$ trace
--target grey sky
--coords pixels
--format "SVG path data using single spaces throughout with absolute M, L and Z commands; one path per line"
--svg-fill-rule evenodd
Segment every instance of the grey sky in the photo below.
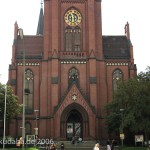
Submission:
M 129 22 L 130 26 L 130 33 L 131 41 L 133 45 L 134 53 L 134 59 L 137 66 L 138 72 L 145 71 L 146 67 L 150 64 L 149 60 L 150 48 L 150 43 L 149 39 L 150 33 L 150 25 L 149 16 L 150 12 L 149 5 L 149 1 L 147 0 L 140 1 L 136 0 L 102 0 L 102 25 L 103 25 L 102 29 L 103 35 L 124 35 L 124 27 L 127 21 Z M 12 52 L 13 37 L 14 31 L 14 24 L 17 20 L 19 27 L 23 29 L 25 35 L 32 35 L 36 34 L 36 32 L 40 10 L 41 5 L 40 4 L 41 0 L 15 0 L 5 1 L 1 1 L 0 17 L 1 21 L 0 32 L 1 33 L 0 40 L 0 73 L 1 75 L 0 82 L 6 83 L 8 79 L 8 67 L 11 62 Z

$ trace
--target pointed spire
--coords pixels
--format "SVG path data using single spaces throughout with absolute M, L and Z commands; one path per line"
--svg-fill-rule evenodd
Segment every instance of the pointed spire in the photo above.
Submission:
M 128 42 L 129 46 L 133 46 L 132 45 L 130 38 L 130 29 L 128 21 L 125 25 L 124 30 L 125 28 L 125 34 L 128 40 Z
M 41 8 L 43 8 L 43 2 L 44 4 L 43 0 L 41 0 Z
M 17 21 L 16 21 L 14 25 L 14 39 L 17 39 L 18 33 L 18 29 L 19 29 Z
M 41 7 L 39 17 L 38 24 L 37 31 L 36 35 L 43 35 L 44 23 L 44 19 L 43 6 L 43 0 L 41 0 Z
M 127 22 L 124 29 L 125 29 L 125 33 L 128 39 L 130 39 L 130 34 L 129 23 Z

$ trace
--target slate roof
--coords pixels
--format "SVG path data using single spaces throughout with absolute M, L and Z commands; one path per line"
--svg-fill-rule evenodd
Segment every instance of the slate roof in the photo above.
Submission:
M 24 48 L 23 50 L 23 45 L 22 41 L 19 37 L 17 40 L 16 51 L 16 59 L 22 59 L 23 57 L 23 51 L 24 49 L 25 50 L 25 55 L 26 59 L 40 59 L 42 58 L 43 46 L 43 38 L 42 34 L 41 36 L 35 36 L 37 35 L 33 36 L 28 35 L 24 36 Z
M 103 44 L 104 58 L 107 59 L 129 59 L 130 57 L 130 41 L 128 40 L 126 36 L 103 36 Z

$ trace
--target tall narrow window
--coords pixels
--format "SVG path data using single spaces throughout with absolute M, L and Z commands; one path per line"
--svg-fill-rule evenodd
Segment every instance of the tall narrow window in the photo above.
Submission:
M 123 74 L 121 70 L 120 69 L 116 69 L 113 73 L 113 90 L 115 91 L 117 88 L 117 83 L 123 79 Z
M 80 51 L 81 49 L 81 31 L 79 27 L 74 27 L 76 28 L 71 27 L 67 27 L 65 30 L 65 41 L 66 45 L 65 43 L 66 51 Z
M 28 114 L 33 113 L 33 79 L 34 81 L 33 72 L 31 70 L 27 69 L 25 72 L 25 105 L 26 113 Z
M 72 51 L 73 47 L 73 42 L 72 44 L 73 38 L 73 33 L 71 28 L 69 26 L 65 31 L 66 47 L 66 51 Z
M 74 32 L 74 51 L 80 51 L 81 42 L 81 38 L 80 35 L 81 37 L 80 32 L 80 28 L 79 27 L 75 27 Z

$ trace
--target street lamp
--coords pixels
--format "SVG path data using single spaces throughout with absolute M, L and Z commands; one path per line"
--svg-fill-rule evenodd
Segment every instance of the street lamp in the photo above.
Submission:
M 124 135 L 123 130 L 123 113 L 124 109 L 120 109 L 121 115 L 121 120 L 120 133 L 121 142 L 122 144 L 121 145 L 123 146 Z
M 5 85 L 5 95 L 4 108 L 4 122 L 3 127 L 4 125 L 3 134 L 3 149 L 5 149 L 5 143 L 6 135 L 5 137 L 6 124 L 6 109 L 7 95 L 7 85 Z M 1 73 L 0 76 L 1 78 Z
M 37 121 L 38 117 L 37 119 L 37 112 L 38 114 L 39 110 L 34 110 L 35 114 L 36 119 L 35 117 L 36 120 L 36 129 L 37 127 Z
M 24 150 L 24 146 L 25 142 L 24 144 L 25 140 L 25 55 L 24 42 L 24 38 L 23 29 L 19 28 L 18 33 L 19 31 L 19 35 L 22 41 L 23 45 L 22 44 L 23 48 L 23 106 L 22 121 L 22 136 L 23 140 L 22 149 Z
M 36 144 L 37 142 L 38 130 L 37 119 L 38 121 L 37 115 L 39 111 L 40 110 L 34 110 L 35 113 L 36 125 L 34 129 L 35 129 L 35 134 L 36 138 L 35 136 Z
M 3 137 L 3 149 L 5 149 L 5 135 L 6 121 L 6 107 L 7 93 L 7 85 L 5 85 L 5 99 L 4 112 L 4 124 Z

